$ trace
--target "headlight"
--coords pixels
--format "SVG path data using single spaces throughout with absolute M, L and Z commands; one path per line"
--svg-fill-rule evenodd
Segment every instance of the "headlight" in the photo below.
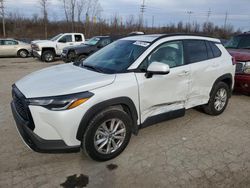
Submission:
M 85 92 L 81 93 L 66 95 L 51 97 L 33 98 L 27 99 L 29 105 L 37 106 L 41 106 L 50 110 L 57 111 L 67 110 L 72 109 L 84 103 L 85 102 L 94 95 L 93 93 L 89 92 Z
M 244 73 L 249 74 L 250 74 L 250 62 L 246 62 L 244 68 Z

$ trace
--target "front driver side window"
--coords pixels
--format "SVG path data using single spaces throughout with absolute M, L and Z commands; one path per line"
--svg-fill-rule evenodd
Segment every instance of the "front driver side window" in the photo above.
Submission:
M 66 35 L 62 37 L 59 41 L 59 42 L 64 43 L 72 42 L 72 35 Z
M 168 42 L 161 45 L 154 50 L 151 54 L 143 63 L 140 67 L 141 69 L 146 70 L 149 65 L 153 62 L 158 62 L 166 64 L 171 68 L 179 66 L 184 65 L 184 59 L 183 50 L 183 46 L 182 41 L 176 41 L 172 42 Z

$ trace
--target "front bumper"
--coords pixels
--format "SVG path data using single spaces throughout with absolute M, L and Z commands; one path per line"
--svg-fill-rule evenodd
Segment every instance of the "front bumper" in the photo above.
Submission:
M 41 54 L 42 52 L 41 51 L 31 50 L 31 54 L 32 56 L 40 59 L 41 58 Z
M 29 147 L 33 150 L 40 153 L 68 153 L 79 152 L 80 150 L 80 146 L 67 146 L 63 140 L 46 140 L 41 138 L 32 131 L 29 127 L 30 122 L 23 119 L 19 114 L 13 101 L 11 103 L 11 107 L 14 119 L 15 119 L 17 129 L 21 136 L 23 140 L 27 145 Z
M 250 75 L 242 74 L 236 74 L 235 79 L 235 91 L 245 93 L 250 94 Z

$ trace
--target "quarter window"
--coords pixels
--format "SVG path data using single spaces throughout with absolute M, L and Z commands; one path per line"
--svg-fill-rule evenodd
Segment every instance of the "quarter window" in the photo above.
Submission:
M 205 41 L 201 40 L 186 40 L 185 43 L 185 50 L 187 54 L 187 59 L 188 63 L 193 63 L 206 60 L 208 59 L 207 47 L 206 46 Z
M 220 57 L 222 53 L 221 52 L 219 48 L 217 47 L 215 43 L 211 42 L 210 41 L 210 45 L 214 56 L 214 58 L 219 57 Z

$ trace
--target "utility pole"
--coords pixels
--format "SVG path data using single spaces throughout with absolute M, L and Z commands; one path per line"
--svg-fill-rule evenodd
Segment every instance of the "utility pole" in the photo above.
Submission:
M 0 0 L 0 4 L 1 2 L 0 6 L 2 19 L 2 24 L 3 26 L 2 25 L 3 29 L 3 36 L 6 37 L 5 23 L 5 17 L 4 4 L 3 0 Z
M 153 14 L 152 19 L 152 30 L 154 27 L 155 18 Z
M 146 7 L 145 2 L 145 0 L 143 0 L 143 2 L 140 8 L 140 14 L 141 12 L 140 20 L 140 24 L 139 22 L 140 28 L 140 29 L 143 28 L 144 22 L 144 15 Z
M 225 17 L 224 26 L 224 30 L 226 30 L 227 23 L 228 17 L 228 12 L 226 12 Z
M 207 13 L 207 24 L 209 22 L 209 18 L 210 18 L 212 12 L 210 8 L 209 9 Z
M 195 12 L 189 11 L 187 11 L 188 17 L 189 15 L 188 20 L 189 25 L 190 23 L 191 15 Z

